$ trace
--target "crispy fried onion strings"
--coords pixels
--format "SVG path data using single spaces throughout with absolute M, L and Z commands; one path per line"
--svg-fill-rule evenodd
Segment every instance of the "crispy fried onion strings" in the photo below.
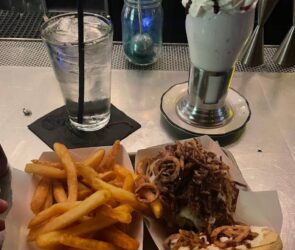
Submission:
M 257 236 L 258 234 L 254 232 L 251 232 L 250 227 L 246 225 L 236 225 L 234 226 L 222 226 L 217 228 L 212 231 L 211 235 L 211 239 L 214 244 L 218 247 L 222 249 L 225 249 L 229 247 L 234 247 L 243 244 L 245 240 L 249 239 L 250 240 L 251 240 Z M 227 238 L 227 240 L 221 240 L 222 236 Z
M 165 250 L 177 250 L 183 247 L 185 248 L 194 249 L 206 249 L 208 245 L 207 239 L 205 235 L 197 233 L 192 232 L 194 231 L 190 231 L 182 230 L 180 229 L 178 234 L 173 234 L 168 237 L 164 242 L 164 246 Z
M 235 210 L 238 194 L 238 190 L 230 175 L 228 166 L 214 153 L 205 150 L 201 144 L 195 139 L 187 141 L 183 142 L 178 141 L 174 144 L 169 144 L 154 157 L 143 160 L 137 166 L 138 172 L 148 178 L 150 183 L 154 183 L 160 192 L 160 200 L 167 210 L 165 215 L 165 219 L 170 227 L 177 226 L 180 222 L 177 218 L 183 207 L 188 207 L 198 219 L 199 223 L 193 225 L 186 223 L 189 229 L 196 229 L 210 234 L 214 228 L 224 225 L 231 225 L 234 223 L 233 214 Z

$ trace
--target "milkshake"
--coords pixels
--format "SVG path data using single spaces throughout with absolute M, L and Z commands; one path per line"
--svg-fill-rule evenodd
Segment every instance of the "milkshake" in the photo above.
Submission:
M 179 101 L 177 107 L 177 112 L 180 118 L 186 122 L 202 127 L 214 127 L 221 126 L 229 122 L 233 115 L 230 106 L 226 104 L 227 91 L 230 86 L 230 81 L 232 77 L 234 64 L 240 52 L 251 33 L 253 29 L 255 12 L 256 0 L 183 0 L 182 2 L 187 11 L 186 24 L 186 31 L 189 47 L 189 51 L 191 63 L 189 82 L 188 94 Z
M 186 30 L 191 61 L 193 65 L 199 68 L 210 71 L 225 71 L 229 69 L 233 66 L 242 47 L 252 31 L 254 23 L 255 6 L 252 1 L 229 0 L 225 1 L 201 0 L 194 0 L 190 2 L 189 0 L 183 0 L 183 4 L 188 8 L 188 14 L 186 18 Z

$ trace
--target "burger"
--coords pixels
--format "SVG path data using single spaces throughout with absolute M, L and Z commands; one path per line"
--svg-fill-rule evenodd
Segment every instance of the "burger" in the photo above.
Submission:
M 161 218 L 164 225 L 167 225 L 167 229 L 171 235 L 165 240 L 164 244 L 165 250 L 244 250 L 248 249 L 263 250 L 282 250 L 282 243 L 279 236 L 274 232 L 268 228 L 251 226 L 243 224 L 234 220 L 234 215 L 241 184 L 232 179 L 229 166 L 224 163 L 222 159 L 212 152 L 206 151 L 196 138 L 185 141 L 167 145 L 154 157 L 141 160 L 136 167 L 136 172 L 138 177 L 137 188 L 138 192 L 147 188 L 154 194 L 154 199 L 160 199 L 164 212 Z M 138 197 L 142 196 L 138 193 Z
M 183 142 L 178 142 L 166 146 L 158 155 L 153 158 L 144 160 L 139 163 L 136 170 L 138 175 L 142 176 L 155 186 L 159 193 L 159 197 L 164 207 L 165 213 L 162 218 L 170 228 L 181 228 L 200 232 L 211 233 L 214 228 L 224 225 L 230 225 L 234 224 L 233 215 L 235 211 L 238 194 L 237 184 L 232 179 L 229 172 L 229 167 L 219 158 L 212 152 L 207 152 L 196 139 Z

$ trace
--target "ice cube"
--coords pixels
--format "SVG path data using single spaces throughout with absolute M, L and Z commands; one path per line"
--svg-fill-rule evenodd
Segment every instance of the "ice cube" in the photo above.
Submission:
M 78 35 L 77 20 L 74 16 L 71 16 L 67 17 L 63 17 L 58 20 L 54 23 L 52 25 L 52 29 L 53 27 L 51 34 L 52 32 L 53 39 L 59 42 L 65 43 L 68 42 L 77 42 L 78 40 Z
M 104 22 L 94 17 L 87 16 L 84 21 L 84 25 L 85 41 L 90 41 L 101 38 L 102 37 L 106 35 L 109 31 L 110 27 Z
M 56 25 L 57 25 L 57 29 L 58 31 L 62 31 L 67 32 L 72 29 L 73 25 L 77 25 L 76 24 L 75 18 L 76 19 L 74 16 L 71 16 L 67 17 L 63 17 L 59 19 Z
M 48 28 L 48 34 L 50 34 L 55 41 L 65 43 L 78 43 L 78 19 L 74 15 L 66 17 L 63 17 L 51 24 Z M 108 25 L 101 20 L 96 17 L 92 16 L 84 16 L 84 41 L 87 42 L 92 41 L 98 39 L 108 33 L 110 29 Z

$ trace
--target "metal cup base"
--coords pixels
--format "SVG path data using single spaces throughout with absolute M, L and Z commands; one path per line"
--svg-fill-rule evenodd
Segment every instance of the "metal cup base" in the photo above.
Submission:
M 233 117 L 233 112 L 230 106 L 225 101 L 233 73 L 233 69 L 223 72 L 212 72 L 191 66 L 188 87 L 188 93 L 177 102 L 176 109 L 178 116 L 185 122 L 192 125 L 204 128 L 214 128 L 226 125 Z
M 230 122 L 233 116 L 233 112 L 230 106 L 226 104 L 225 106 L 218 108 L 210 110 L 206 109 L 202 109 L 197 107 L 190 104 L 188 100 L 188 96 L 185 96 L 181 98 L 176 107 L 177 113 L 180 118 L 187 123 L 196 126 L 203 128 L 214 128 L 223 126 Z

